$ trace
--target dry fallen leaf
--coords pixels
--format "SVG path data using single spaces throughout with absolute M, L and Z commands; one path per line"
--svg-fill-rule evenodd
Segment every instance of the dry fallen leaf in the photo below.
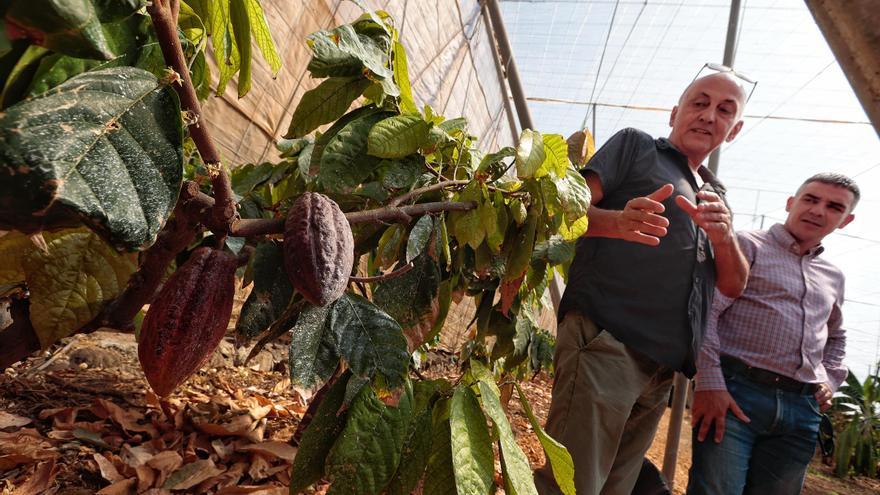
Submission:
M 96 495 L 128 495 L 132 492 L 138 481 L 135 477 L 128 479 L 124 479 L 114 483 L 96 492 Z
M 169 476 L 167 480 L 163 483 L 162 488 L 174 490 L 185 490 L 197 485 L 207 479 L 222 473 L 223 469 L 218 468 L 210 459 L 206 459 L 187 464 L 183 466 Z
M 125 479 L 125 477 L 121 475 L 112 462 L 103 455 L 98 453 L 93 454 L 93 458 L 98 465 L 102 477 L 106 480 L 112 483 L 116 483 Z
M 228 487 L 218 491 L 216 495 L 286 495 L 288 491 L 287 487 L 282 487 L 270 485 L 262 485 L 258 486 L 248 485 L 240 485 L 242 486 Z
M 12 427 L 16 428 L 27 425 L 33 421 L 28 418 L 9 413 L 4 411 L 0 411 L 0 430 Z
M 37 465 L 31 477 L 15 491 L 11 495 L 42 495 L 48 490 L 53 483 L 58 471 L 55 464 L 55 458 L 42 462 Z
M 285 442 L 275 441 L 268 441 L 255 444 L 250 444 L 236 447 L 238 451 L 253 452 L 257 452 L 282 459 L 288 462 L 292 462 L 297 452 L 297 448 L 294 447 Z
M 183 461 L 182 457 L 177 452 L 171 451 L 163 451 L 156 455 L 146 462 L 146 465 L 158 471 L 157 479 L 157 484 L 163 484 L 168 476 L 182 465 Z

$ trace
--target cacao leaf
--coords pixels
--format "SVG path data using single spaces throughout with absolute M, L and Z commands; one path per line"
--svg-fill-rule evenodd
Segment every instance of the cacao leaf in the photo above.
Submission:
M 394 264 L 397 260 L 400 249 L 403 239 L 404 228 L 399 224 L 395 224 L 388 228 L 382 235 L 376 248 L 377 252 L 376 261 L 382 267 L 388 267 Z
M 387 189 L 410 189 L 424 176 L 425 166 L 425 160 L 423 156 L 418 154 L 411 155 L 401 160 L 396 160 L 392 161 L 382 177 L 382 185 Z
M 565 447 L 546 433 L 533 413 L 531 408 L 519 384 L 514 383 L 519 397 L 522 408 L 529 420 L 535 433 L 544 449 L 551 466 L 556 481 L 562 492 L 566 495 L 574 495 L 576 492 L 574 482 L 574 468 L 571 456 Z
M 392 53 L 394 58 L 393 64 L 394 72 L 394 78 L 400 90 L 400 108 L 402 113 L 418 113 L 418 109 L 413 98 L 411 85 L 408 73 L 408 64 L 406 51 L 403 45 L 398 41 L 394 41 L 392 49 Z
M 429 215 L 423 215 L 416 223 L 410 233 L 407 241 L 406 258 L 406 263 L 410 262 L 420 255 L 424 250 L 434 232 L 434 223 L 433 218 Z
M 381 376 L 388 387 L 395 388 L 402 384 L 407 374 L 409 359 L 406 340 L 403 335 L 401 327 L 393 318 L 366 299 L 357 295 L 346 293 L 333 304 L 329 320 L 329 329 L 332 333 L 339 353 L 355 374 L 365 377 Z
M 457 490 L 459 494 L 488 495 L 494 493 L 494 455 L 485 417 L 476 397 L 468 386 L 460 386 L 455 390 L 450 407 L 451 452 Z
M 486 235 L 480 215 L 478 211 L 475 209 L 466 212 L 453 225 L 455 237 L 460 243 L 469 245 L 473 249 L 477 249 L 483 241 Z
M 313 77 L 329 77 L 350 76 L 361 74 L 365 68 L 380 78 L 388 78 L 392 76 L 391 72 L 386 66 L 388 62 L 388 57 L 384 49 L 368 36 L 360 35 L 349 25 L 343 25 L 331 31 L 323 30 L 309 35 L 307 42 L 313 53 L 308 68 Z
M 251 75 L 252 57 L 251 34 L 251 26 L 247 6 L 248 0 L 230 0 L 229 6 L 230 20 L 235 41 L 239 56 L 238 98 L 244 97 L 249 91 L 251 87 Z
M 497 395 L 500 396 L 501 392 L 495 380 L 495 378 L 491 370 L 483 363 L 475 359 L 469 359 L 469 371 L 474 380 L 484 383 Z
M 40 96 L 12 106 L 0 118 L 0 214 L 0 223 L 25 232 L 32 232 L 85 221 L 92 228 L 106 235 L 115 246 L 137 250 L 152 244 L 175 205 L 182 181 L 182 124 L 177 96 L 171 88 L 160 84 L 154 76 L 138 68 L 118 67 L 79 75 Z
M 298 494 L 323 477 L 325 461 L 330 451 L 346 424 L 347 413 L 341 410 L 346 389 L 351 373 L 346 372 L 331 386 L 319 404 L 311 422 L 304 432 L 292 465 L 289 489 L 291 494 Z
M 333 374 L 339 362 L 339 358 L 333 336 L 328 330 L 330 308 L 312 306 L 303 311 L 300 315 L 293 329 L 289 353 L 289 364 L 291 383 L 296 387 L 311 391 L 327 381 Z
M 278 74 L 282 64 L 281 59 L 277 52 L 276 44 L 272 38 L 262 7 L 259 0 L 246 0 L 246 8 L 253 38 L 261 52 L 264 59 L 268 64 L 272 72 L 273 76 Z
M 51 54 L 49 50 L 35 45 L 31 45 L 23 52 L 9 72 L 6 78 L 0 93 L 0 107 L 5 108 L 23 99 L 27 94 L 27 88 L 34 75 L 38 72 L 41 61 Z
M 411 353 L 425 342 L 425 337 L 431 333 L 440 311 L 438 297 L 440 274 L 437 264 L 428 254 L 423 253 L 414 260 L 412 269 L 400 276 L 380 282 L 377 286 L 373 295 L 373 302 L 385 311 L 401 325 L 408 344 L 408 349 Z
M 23 259 L 34 249 L 33 243 L 27 236 L 17 232 L 10 232 L 0 237 L 0 258 L 3 262 L 0 266 L 0 285 L 8 285 L 23 283 L 27 277 L 22 264 Z
M 542 136 L 539 132 L 528 129 L 524 129 L 521 134 L 519 144 L 517 148 L 516 161 L 517 176 L 521 179 L 533 178 L 536 174 L 544 162 L 546 157 L 544 149 Z
M 360 96 L 370 83 L 368 79 L 358 76 L 353 77 L 332 77 L 323 81 L 320 85 L 304 94 L 293 115 L 285 138 L 295 138 L 304 136 L 321 125 L 335 121 L 344 114 L 355 100 Z
M 553 235 L 548 239 L 536 244 L 532 256 L 532 261 L 541 260 L 546 261 L 554 265 L 561 264 L 569 262 L 573 259 L 575 251 L 575 243 L 571 241 L 567 241 L 561 235 Z
M 102 28 L 99 12 L 94 1 L 88 0 L 13 0 L 6 10 L 5 19 L 8 24 L 14 27 L 14 31 L 22 33 L 19 37 L 24 37 L 39 45 L 57 52 L 77 57 L 96 59 L 111 59 L 114 54 Z M 128 15 L 133 13 L 140 5 L 129 5 Z
M 375 124 L 369 132 L 368 145 L 368 154 L 383 158 L 402 158 L 415 152 L 427 143 L 429 124 L 423 120 L 419 114 L 405 114 L 387 118 Z
M 367 155 L 367 143 L 370 130 L 376 122 L 383 118 L 388 114 L 381 112 L 379 113 L 368 113 L 353 120 L 341 128 L 324 144 L 320 158 L 320 168 L 318 172 L 318 181 L 329 191 L 342 193 L 347 192 L 365 180 L 376 169 L 380 159 Z
M 505 371 L 511 371 L 522 363 L 528 360 L 531 337 L 537 329 L 527 316 L 520 315 L 516 318 L 515 333 L 512 339 L 512 348 L 509 353 L 505 356 L 504 367 Z
M 264 331 L 283 314 L 293 294 L 293 289 L 285 272 L 278 268 L 283 265 L 283 255 L 281 247 L 273 241 L 267 241 L 258 245 L 253 256 L 253 267 L 254 287 L 242 306 L 235 330 L 240 338 L 247 341 L 255 337 Z
M 452 455 L 450 416 L 450 407 L 451 399 L 440 399 L 434 406 L 432 414 L 432 433 L 431 448 L 429 456 L 424 485 L 424 495 L 456 495 L 456 479 Z
M 539 216 L 533 208 L 528 214 L 525 224 L 519 231 L 519 235 L 515 239 L 515 243 L 512 250 L 510 251 L 506 265 L 507 270 L 503 278 L 504 281 L 510 281 L 522 277 L 525 273 L 531 258 L 534 247 L 536 229 Z
M 587 216 L 591 201 L 591 193 L 583 177 L 572 167 L 568 167 L 567 172 L 563 180 L 557 181 L 557 192 L 565 214 L 566 221 L 570 224 L 582 218 Z
M 349 410 L 347 424 L 331 450 L 327 459 L 326 470 L 332 482 L 328 495 L 350 494 L 379 495 L 391 480 L 399 465 L 405 436 L 412 418 L 412 403 L 413 399 L 411 386 L 407 383 L 396 407 L 387 406 L 377 398 L 371 387 L 363 387 Z
M 451 306 L 452 298 L 453 280 L 449 279 L 442 281 L 439 288 L 438 295 L 439 312 L 436 320 L 430 333 L 425 336 L 425 341 L 429 342 L 439 334 L 443 327 Z
M 553 134 L 543 136 L 543 140 L 545 159 L 541 167 L 542 175 L 548 174 L 561 178 L 566 176 L 566 172 L 571 166 L 568 156 L 568 145 L 561 135 Z
M 477 175 L 485 177 L 488 181 L 494 181 L 501 177 L 509 166 L 503 161 L 505 158 L 512 157 L 517 155 L 517 150 L 511 147 L 505 147 L 497 152 L 486 154 L 481 160 L 477 170 Z
M 478 385 L 480 392 L 480 397 L 484 410 L 493 422 L 495 431 L 499 439 L 506 493 L 513 495 L 537 495 L 537 491 L 533 480 L 532 473 L 527 457 L 517 443 L 509 422 L 500 402 L 499 395 L 495 393 L 493 389 L 481 381 Z
M 36 334 L 43 348 L 68 335 L 93 319 L 101 310 L 103 303 L 116 297 L 125 287 L 136 266 L 129 258 L 120 255 L 93 233 L 85 229 L 77 229 L 43 234 L 47 244 L 47 253 L 36 249 L 22 259 L 22 266 L 30 294 L 30 317 Z
M 412 411 L 412 418 L 404 438 L 400 462 L 393 478 L 386 489 L 387 495 L 408 495 L 412 493 L 425 473 L 431 451 L 432 429 L 433 398 L 438 390 L 442 389 L 445 382 L 437 381 L 420 381 L 415 383 L 413 393 L 414 397 Z

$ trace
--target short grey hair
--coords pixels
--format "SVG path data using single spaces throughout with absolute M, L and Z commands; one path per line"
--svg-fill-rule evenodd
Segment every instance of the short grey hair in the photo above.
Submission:
M 834 172 L 822 172 L 814 175 L 805 180 L 802 185 L 798 188 L 798 193 L 809 183 L 817 182 L 844 188 L 853 193 L 854 199 L 850 209 L 852 211 L 860 199 L 860 189 L 856 182 L 851 178 L 842 174 Z

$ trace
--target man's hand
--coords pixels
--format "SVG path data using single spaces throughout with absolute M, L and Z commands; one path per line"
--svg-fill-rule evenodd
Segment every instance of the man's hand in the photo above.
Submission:
M 818 386 L 818 388 L 814 394 L 814 396 L 820 407 L 820 412 L 824 412 L 832 406 L 832 401 L 831 401 L 833 393 L 830 386 L 826 383 L 823 383 Z
M 710 428 L 714 421 L 715 427 L 714 442 L 721 443 L 725 430 L 725 419 L 728 408 L 739 419 L 747 424 L 751 420 L 746 416 L 726 390 L 705 390 L 695 392 L 692 413 L 692 427 L 700 424 L 697 438 L 700 442 L 704 441 Z
M 647 196 L 634 198 L 627 202 L 624 209 L 616 216 L 616 226 L 620 239 L 652 246 L 660 245 L 660 237 L 666 236 L 669 220 L 661 215 L 666 209 L 661 202 L 670 196 L 674 190 L 673 184 L 666 184 Z
M 702 228 L 707 234 L 711 243 L 715 246 L 733 241 L 734 233 L 732 226 L 732 218 L 729 210 L 719 196 L 715 193 L 707 191 L 699 191 L 696 196 L 702 201 L 696 206 L 685 197 L 680 195 L 675 198 L 676 204 L 688 214 L 698 226 Z

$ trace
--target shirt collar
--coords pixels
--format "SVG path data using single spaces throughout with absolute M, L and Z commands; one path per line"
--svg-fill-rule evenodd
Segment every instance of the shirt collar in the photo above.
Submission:
M 774 239 L 783 247 L 793 253 L 800 255 L 800 247 L 796 239 L 785 229 L 784 225 L 780 223 L 775 223 L 769 230 Z M 824 247 L 820 244 L 813 247 L 804 254 L 812 257 L 816 257 L 824 251 Z
M 727 192 L 726 188 L 708 168 L 702 165 L 697 170 L 697 172 L 705 183 L 711 184 L 715 192 L 723 196 Z M 679 150 L 667 138 L 662 137 L 655 139 L 656 147 L 661 150 L 670 150 L 679 156 L 686 169 L 690 169 L 687 157 Z

